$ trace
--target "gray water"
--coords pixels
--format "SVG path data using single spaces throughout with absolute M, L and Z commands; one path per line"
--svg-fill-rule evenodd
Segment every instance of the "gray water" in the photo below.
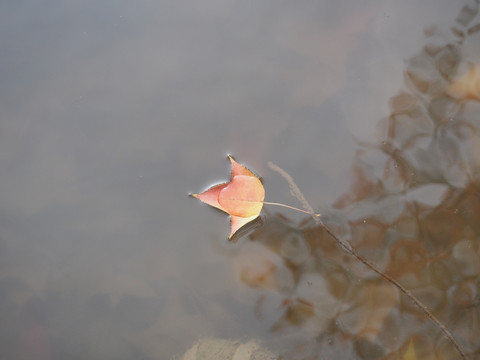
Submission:
M 289 321 L 284 312 L 295 296 L 299 270 L 280 272 L 283 253 L 268 242 L 288 238 L 292 230 L 314 248 L 308 217 L 282 209 L 266 208 L 263 224 L 234 243 L 228 242 L 229 218 L 186 196 L 229 178 L 228 153 L 263 177 L 267 200 L 302 206 L 289 192 L 288 184 L 266 166 L 270 160 L 290 172 L 312 206 L 331 215 L 332 226 L 349 221 L 347 228 L 376 215 L 388 225 L 403 212 L 377 199 L 357 205 L 366 195 L 355 188 L 359 173 L 382 174 L 384 158 L 360 162 L 363 141 L 378 145 L 386 135 L 382 125 L 399 105 L 391 101 L 398 93 L 414 88 L 404 75 L 412 68 L 431 80 L 431 71 L 421 65 L 423 48 L 432 41 L 440 47 L 459 40 L 450 30 L 453 25 L 465 31 L 479 20 L 468 20 L 472 10 L 457 18 L 465 3 L 445 0 L 278 2 L 236 1 L 82 1 L 3 1 L 0 5 L 0 299 L 0 358 L 7 359 L 166 359 L 183 354 L 196 340 L 206 337 L 261 341 L 273 351 L 302 359 L 346 358 L 359 359 L 370 350 L 358 351 L 359 330 L 346 315 L 337 319 L 348 336 L 340 343 L 337 331 L 328 332 L 331 319 L 315 325 Z M 472 198 L 478 200 L 478 146 L 456 149 L 470 160 L 451 158 L 466 166 L 449 167 L 439 176 L 434 168 L 415 181 L 437 184 L 426 193 L 406 194 L 402 176 L 396 174 L 382 194 L 400 193 L 404 202 L 422 199 L 430 208 L 442 203 L 446 189 L 466 189 L 473 183 Z M 479 62 L 478 32 L 471 32 L 459 51 L 458 75 Z M 376 250 L 389 250 L 393 240 L 377 242 L 363 252 L 384 269 L 400 276 Z M 479 344 L 446 315 L 441 320 L 452 326 L 466 352 L 479 354 Z M 322 262 L 314 281 L 322 289 L 325 281 L 345 278 L 328 269 L 342 267 Z M 404 353 L 410 337 L 396 333 L 398 343 L 382 342 L 383 354 Z M 247 277 L 250 266 L 261 273 L 275 263 L 276 281 Z M 451 283 L 472 283 L 478 297 L 479 272 L 474 268 Z M 465 107 L 464 118 L 478 111 L 478 99 L 457 100 Z M 346 278 L 363 278 L 362 272 L 346 260 Z M 479 231 L 473 224 L 468 241 L 478 250 Z M 384 321 L 390 312 L 402 312 L 391 303 L 378 321 Z M 404 130 L 400 143 L 420 125 L 416 122 Z M 318 299 L 318 304 L 342 304 L 338 298 Z M 319 346 L 328 333 L 331 349 Z M 294 247 L 302 265 L 306 255 Z M 342 308 L 326 307 L 332 311 L 342 315 Z M 425 329 L 440 335 L 434 325 Z M 442 250 L 456 252 L 455 244 Z M 436 161 L 425 159 L 420 168 Z M 376 334 L 365 339 L 375 344 Z M 333 205 L 342 210 L 334 217 Z M 478 139 L 478 129 L 468 136 Z

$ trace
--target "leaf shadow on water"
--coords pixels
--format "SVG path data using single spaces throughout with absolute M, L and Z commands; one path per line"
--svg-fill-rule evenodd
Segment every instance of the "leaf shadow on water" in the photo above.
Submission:
M 479 24 L 470 25 L 477 15 L 477 9 L 466 5 L 457 18 L 457 26 L 452 29 L 454 40 L 439 44 L 432 40 L 421 52 L 407 61 L 405 73 L 406 89 L 390 99 L 390 115 L 379 122 L 377 129 L 378 143 L 360 143 L 352 167 L 353 182 L 350 190 L 338 199 L 322 218 L 332 232 L 349 241 L 359 254 L 412 292 L 449 330 L 468 357 L 474 359 L 480 358 L 480 224 L 480 99 L 480 64 L 461 56 L 465 42 L 479 42 Z M 240 279 L 248 286 L 272 291 L 281 297 L 280 314 L 271 326 L 271 332 L 278 335 L 284 347 L 284 356 L 289 359 L 405 359 L 428 359 L 456 359 L 460 356 L 442 333 L 411 301 L 394 287 L 341 249 L 325 230 L 310 218 L 295 224 L 283 215 L 278 214 L 265 218 L 264 225 L 249 235 L 248 242 L 262 247 L 277 256 L 264 258 L 265 266 L 256 266 L 257 258 L 240 265 Z M 265 293 L 260 296 L 256 312 L 259 317 L 267 310 L 264 299 L 269 295 Z M 433 40 L 437 30 L 430 30 L 425 34 Z

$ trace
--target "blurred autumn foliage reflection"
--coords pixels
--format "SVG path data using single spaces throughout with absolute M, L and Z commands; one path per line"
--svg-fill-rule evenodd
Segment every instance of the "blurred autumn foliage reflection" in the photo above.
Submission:
M 390 115 L 379 122 L 377 132 L 379 142 L 375 144 L 361 143 L 353 162 L 351 189 L 341 197 L 324 217 L 326 225 L 382 271 L 399 281 L 427 306 L 430 311 L 450 330 L 466 354 L 473 359 L 480 359 L 480 61 L 470 58 L 465 48 L 480 48 L 480 24 L 471 25 L 478 12 L 478 8 L 466 6 L 458 16 L 452 40 L 439 44 L 436 28 L 425 30 L 430 42 L 420 53 L 407 61 L 405 75 L 406 89 L 391 98 Z M 455 359 L 459 357 L 452 345 L 412 302 L 389 283 L 346 254 L 324 230 L 309 218 L 297 225 L 281 215 L 267 217 L 263 226 L 250 235 L 249 243 L 255 256 L 238 267 L 241 280 L 249 286 L 272 289 L 283 297 L 280 317 L 271 327 L 271 331 L 295 334 L 295 348 L 285 355 L 287 359 Z M 258 316 L 267 309 L 259 301 Z

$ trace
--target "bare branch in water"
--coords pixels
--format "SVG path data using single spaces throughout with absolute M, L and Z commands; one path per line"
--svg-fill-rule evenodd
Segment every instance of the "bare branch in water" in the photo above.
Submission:
M 434 316 L 422 302 L 407 289 L 393 278 L 381 271 L 367 260 L 356 252 L 352 245 L 348 242 L 349 247 L 337 237 L 323 222 L 320 218 L 320 215 L 315 213 L 312 207 L 308 202 L 293 180 L 293 178 L 284 170 L 271 162 L 268 162 L 268 166 L 273 170 L 279 173 L 289 184 L 291 194 L 297 198 L 302 204 L 307 213 L 311 215 L 315 222 L 324 228 L 324 229 L 337 243 L 344 251 L 353 256 L 384 279 L 392 284 L 410 299 L 430 320 L 436 324 L 443 333 L 452 343 L 460 356 L 464 360 L 468 359 L 448 329 Z M 282 204 L 272 203 L 269 204 L 283 206 L 293 208 Z

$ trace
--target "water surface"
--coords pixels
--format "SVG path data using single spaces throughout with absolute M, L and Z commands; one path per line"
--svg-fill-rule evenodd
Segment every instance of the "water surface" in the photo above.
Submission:
M 289 171 L 311 204 L 325 215 L 325 222 L 370 261 L 411 290 L 444 323 L 467 354 L 479 358 L 479 201 L 479 36 L 475 2 L 465 9 L 463 2 L 441 1 L 346 1 L 260 3 L 251 1 L 41 1 L 22 1 L 7 1 L 0 4 L 0 314 L 0 351 L 5 359 L 169 359 L 182 354 L 196 341 L 204 337 L 261 341 L 264 346 L 288 359 L 395 359 L 413 350 L 419 359 L 456 359 L 455 350 L 436 327 L 396 289 L 349 257 L 308 216 L 266 207 L 261 224 L 232 243 L 228 243 L 228 218 L 186 196 L 229 177 L 227 153 L 262 176 L 268 200 L 300 206 L 283 179 L 266 167 L 269 160 Z

